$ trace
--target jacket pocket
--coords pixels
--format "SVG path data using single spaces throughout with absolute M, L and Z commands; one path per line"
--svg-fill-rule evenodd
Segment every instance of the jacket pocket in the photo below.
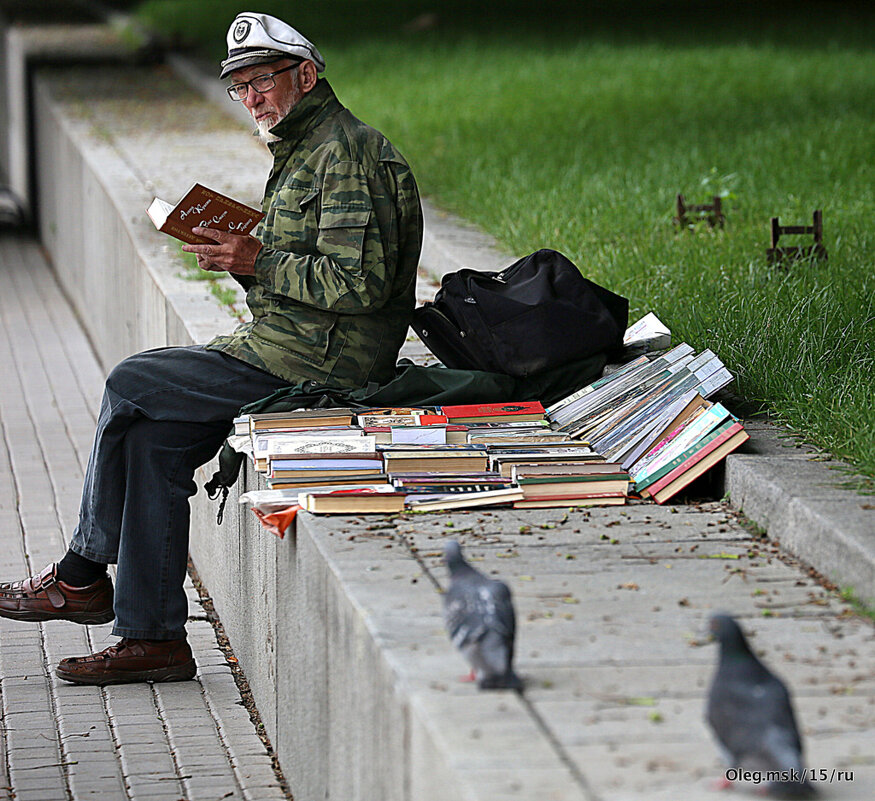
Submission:
M 342 266 L 352 268 L 361 267 L 364 240 L 371 213 L 371 208 L 333 206 L 322 208 L 321 212 L 317 242 L 317 251 L 331 258 Z
M 325 362 L 331 340 L 331 334 L 337 322 L 337 315 L 332 313 L 296 304 L 294 309 L 286 309 L 269 312 L 256 322 L 252 330 L 253 334 L 289 355 L 313 365 L 320 366 Z
M 287 251 L 291 246 L 309 242 L 311 248 L 318 229 L 318 200 L 320 193 L 320 187 L 311 185 L 289 184 L 281 188 L 272 201 L 268 215 L 262 223 L 262 230 L 270 236 L 270 241 L 262 240 L 268 246 Z

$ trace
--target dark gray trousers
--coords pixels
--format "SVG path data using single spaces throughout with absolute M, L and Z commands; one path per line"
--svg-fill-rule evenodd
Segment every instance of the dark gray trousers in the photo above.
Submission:
M 107 379 L 82 494 L 79 522 L 69 547 L 89 560 L 117 564 L 114 635 L 142 639 L 172 639 L 184 637 L 188 603 L 183 587 L 187 565 L 190 515 L 189 498 L 195 493 L 194 470 L 214 456 L 222 444 L 240 407 L 287 385 L 285 381 L 220 352 L 197 346 L 163 348 L 136 354 L 117 364 Z

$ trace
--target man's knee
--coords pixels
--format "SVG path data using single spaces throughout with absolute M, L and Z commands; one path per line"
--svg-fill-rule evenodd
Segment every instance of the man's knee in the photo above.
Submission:
M 124 359 L 113 368 L 108 375 L 105 382 L 105 389 L 109 397 L 115 399 L 130 399 L 133 393 L 142 392 L 144 384 L 148 379 L 148 374 L 143 368 L 142 360 L 139 358 L 140 354 L 135 354 Z
M 179 348 L 158 348 L 136 353 L 123 359 L 109 373 L 105 385 L 114 395 L 124 398 L 130 398 L 147 394 L 153 389 L 162 389 L 167 387 L 168 377 L 175 367 L 177 372 L 184 373 L 187 367 L 175 364 L 180 358 L 173 352 L 183 350 Z

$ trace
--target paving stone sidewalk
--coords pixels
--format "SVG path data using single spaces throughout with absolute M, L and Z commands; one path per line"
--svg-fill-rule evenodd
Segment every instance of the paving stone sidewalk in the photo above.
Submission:
M 189 580 L 189 636 L 199 667 L 195 682 L 143 684 L 102 688 L 70 685 L 55 678 L 54 667 L 60 658 L 97 651 L 116 641 L 109 633 L 112 625 L 82 627 L 68 622 L 22 623 L 0 618 L 0 746 L 0 798 L 40 801 L 68 801 L 72 799 L 199 801 L 226 799 L 273 801 L 287 798 L 273 771 L 269 756 L 243 706 L 237 686 L 192 584 Z M 0 580 L 17 580 L 60 558 L 75 524 L 82 478 L 90 448 L 104 375 L 82 330 L 58 288 L 36 244 L 11 233 L 0 233 L 0 422 Z

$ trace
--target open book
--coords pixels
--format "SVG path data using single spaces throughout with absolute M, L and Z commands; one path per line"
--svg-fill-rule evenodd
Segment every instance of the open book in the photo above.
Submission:
M 243 235 L 251 233 L 255 226 L 264 216 L 263 212 L 240 203 L 220 193 L 195 183 L 175 206 L 155 197 L 146 212 L 157 229 L 189 244 L 206 244 L 213 241 L 193 234 L 192 229 L 196 227 L 207 227 Z

